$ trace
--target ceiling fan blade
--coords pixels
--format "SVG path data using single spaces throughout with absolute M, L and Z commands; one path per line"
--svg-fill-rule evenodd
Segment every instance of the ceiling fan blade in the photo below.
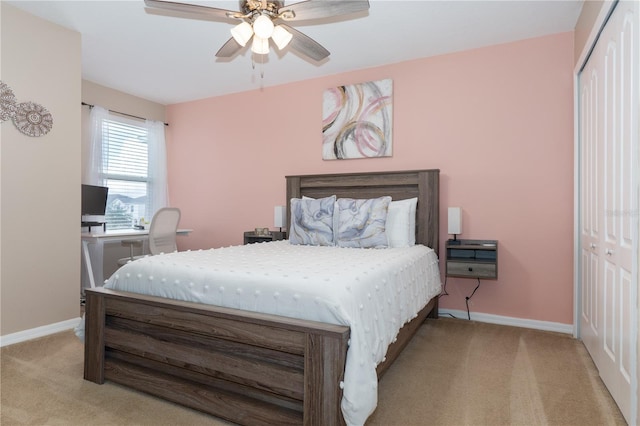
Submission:
M 369 0 L 363 0 L 331 1 L 308 0 L 289 5 L 281 8 L 278 11 L 279 14 L 288 11 L 294 12 L 295 17 L 288 19 L 286 13 L 282 18 L 286 20 L 294 20 L 298 21 L 323 18 L 354 13 L 369 10 Z
M 144 0 L 146 7 L 178 12 L 199 15 L 203 15 L 211 18 L 226 19 L 232 18 L 234 14 L 241 15 L 240 12 L 216 8 L 192 4 L 182 3 L 160 0 Z
M 330 55 L 330 52 L 321 45 L 311 38 L 287 25 L 283 24 L 281 25 L 294 36 L 293 37 L 289 44 L 291 48 L 303 54 L 316 61 L 321 61 Z
M 233 56 L 243 48 L 239 43 L 238 44 L 232 36 L 218 51 L 215 56 L 221 58 L 228 58 Z

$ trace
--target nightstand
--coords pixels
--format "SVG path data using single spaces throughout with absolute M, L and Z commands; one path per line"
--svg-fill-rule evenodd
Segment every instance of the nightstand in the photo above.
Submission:
M 446 265 L 442 295 L 448 295 L 447 290 L 447 278 L 451 277 L 460 278 L 474 278 L 478 280 L 478 284 L 471 294 L 464 298 L 467 309 L 467 318 L 471 321 L 471 313 L 469 310 L 469 302 L 480 286 L 480 279 L 491 280 L 498 280 L 498 241 L 494 240 L 448 240 L 445 246 L 446 250 Z
M 254 232 L 256 231 L 245 231 L 244 234 L 244 244 L 248 244 L 260 242 L 264 242 L 282 240 L 287 238 L 286 231 L 270 231 L 270 235 L 259 235 Z
M 448 240 L 446 243 L 446 277 L 486 279 L 498 279 L 498 241 L 494 240 Z

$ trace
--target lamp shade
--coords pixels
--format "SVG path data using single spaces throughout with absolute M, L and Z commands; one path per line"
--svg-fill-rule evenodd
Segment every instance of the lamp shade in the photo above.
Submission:
M 265 39 L 260 37 L 256 34 L 253 38 L 252 46 L 251 51 L 257 54 L 268 54 L 269 52 L 269 43 L 268 39 Z
M 232 36 L 237 43 L 244 47 L 253 35 L 253 30 L 250 24 L 246 22 L 242 22 L 242 23 L 234 27 L 230 31 Z
M 459 207 L 448 207 L 448 234 L 458 235 L 462 233 L 462 209 Z
M 286 207 L 284 206 L 275 206 L 274 211 L 274 227 L 279 228 L 285 227 L 286 225 Z
M 293 37 L 293 35 L 283 27 L 279 25 L 275 27 L 272 35 L 272 39 L 280 50 L 284 49 L 289 43 Z
M 253 23 L 253 30 L 256 35 L 257 36 L 264 39 L 268 39 L 272 34 L 274 30 L 274 25 L 271 19 L 264 15 L 260 15 Z

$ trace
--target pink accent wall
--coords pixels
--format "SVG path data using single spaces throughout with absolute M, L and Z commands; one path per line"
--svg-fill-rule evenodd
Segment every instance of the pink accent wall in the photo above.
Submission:
M 193 234 L 180 240 L 180 250 L 242 244 L 242 232 L 257 227 L 273 227 L 273 206 L 285 204 L 285 175 L 299 174 L 439 168 L 441 172 L 441 255 L 447 235 L 447 206 L 463 207 L 463 239 L 499 239 L 499 280 L 483 282 L 471 301 L 471 311 L 512 317 L 572 324 L 573 297 L 573 36 L 571 32 L 384 66 L 247 92 L 168 106 L 168 161 L 171 204 L 182 209 L 181 227 L 194 228 Z M 332 161 L 321 160 L 322 91 L 328 87 L 393 78 L 393 158 Z M 448 279 L 447 288 L 450 295 L 442 298 L 440 307 L 465 310 L 465 297 L 473 291 L 475 280 Z M 270 69 L 266 66 L 264 79 L 268 82 Z

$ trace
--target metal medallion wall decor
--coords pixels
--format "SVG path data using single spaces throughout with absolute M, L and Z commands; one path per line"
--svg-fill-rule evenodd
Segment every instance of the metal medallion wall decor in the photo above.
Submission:
M 32 102 L 26 102 L 18 103 L 12 90 L 5 82 L 0 81 L 0 123 L 11 119 L 19 131 L 26 135 L 36 137 L 42 136 L 48 133 L 51 129 L 53 125 L 53 119 L 51 114 L 46 108 L 39 104 Z
M 17 102 L 16 98 L 11 88 L 7 85 L 4 82 L 0 81 L 0 122 L 3 122 L 13 118 L 15 116 L 17 108 L 16 106 Z
M 18 130 L 27 135 L 35 137 L 42 136 L 48 133 L 51 129 L 53 124 L 53 120 L 52 116 L 46 108 L 34 102 L 26 102 L 18 104 L 16 114 L 13 119 L 14 123 Z
M 323 136 L 322 159 L 327 160 L 384 157 L 392 157 L 392 79 L 383 80 L 337 87 L 325 90 L 323 94 Z

